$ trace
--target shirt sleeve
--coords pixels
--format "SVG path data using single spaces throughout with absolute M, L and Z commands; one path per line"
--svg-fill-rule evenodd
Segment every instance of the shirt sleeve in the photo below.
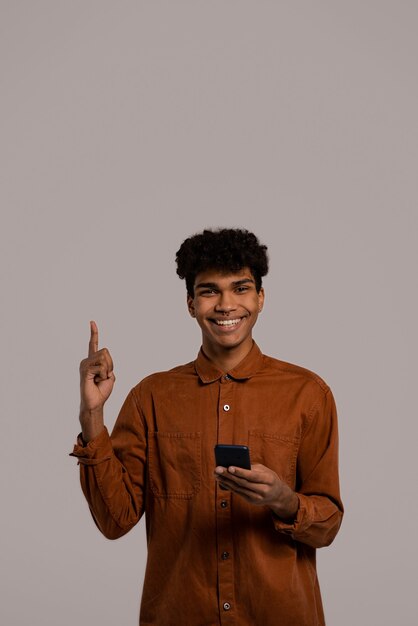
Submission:
M 295 540 L 316 548 L 327 546 L 333 541 L 340 527 L 344 511 L 339 488 L 338 457 L 338 436 L 337 415 L 335 403 L 331 390 L 328 388 L 323 397 L 318 402 L 311 412 L 310 419 L 302 439 L 298 454 L 297 469 L 297 487 L 296 492 L 299 499 L 299 507 L 295 520 L 291 523 L 285 523 L 274 515 L 274 523 L 276 530 L 290 535 Z
M 110 437 L 107 428 L 85 446 L 80 434 L 71 456 L 77 457 L 80 467 L 80 476 L 81 486 L 94 520 L 101 532 L 109 539 L 115 539 L 127 533 L 141 518 L 144 508 L 144 489 L 146 458 L 146 433 L 143 418 L 132 390 L 127 397 L 121 409 Z

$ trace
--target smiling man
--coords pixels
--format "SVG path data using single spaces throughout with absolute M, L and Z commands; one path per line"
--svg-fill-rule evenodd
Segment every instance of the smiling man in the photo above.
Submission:
M 316 571 L 316 549 L 331 543 L 339 529 L 344 509 L 339 495 L 337 415 L 331 390 L 321 378 L 309 370 L 263 355 L 253 339 L 252 331 L 265 302 L 262 279 L 268 272 L 267 248 L 248 230 L 222 229 L 216 231 L 206 230 L 185 240 L 177 253 L 177 274 L 186 280 L 188 310 L 202 329 L 202 346 L 195 361 L 147 377 L 129 392 L 110 437 L 103 422 L 103 407 L 112 390 L 115 378 L 111 356 L 107 348 L 99 349 L 97 324 L 92 322 L 88 357 L 81 362 L 81 433 L 72 454 L 79 458 L 82 487 L 96 524 L 105 536 L 114 540 L 129 531 L 145 512 L 148 543 L 148 556 L 139 623 L 144 626 L 321 626 L 325 623 Z M 219 443 L 247 445 L 250 451 L 251 469 L 236 467 L 215 467 L 214 446 Z
M 257 291 L 255 281 L 250 268 L 246 267 L 231 274 L 224 275 L 212 269 L 198 273 L 196 277 L 193 295 L 189 294 L 187 300 L 190 314 L 195 317 L 202 331 L 202 347 L 206 355 L 215 362 L 219 361 L 219 365 L 226 370 L 235 366 L 250 350 L 252 346 L 252 329 L 262 308 L 264 300 L 264 292 L 262 288 Z

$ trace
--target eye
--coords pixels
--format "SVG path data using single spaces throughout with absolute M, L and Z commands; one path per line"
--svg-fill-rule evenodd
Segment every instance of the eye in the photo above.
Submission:
M 248 291 L 249 287 L 247 286 L 240 286 L 238 287 L 237 287 L 236 291 L 239 293 L 243 293 L 247 291 Z
M 212 289 L 207 289 L 200 291 L 200 295 L 206 296 L 208 295 L 212 295 L 216 293 L 216 290 Z

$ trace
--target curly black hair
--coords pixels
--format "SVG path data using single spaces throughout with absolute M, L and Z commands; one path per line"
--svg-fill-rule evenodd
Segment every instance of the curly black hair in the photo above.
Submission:
M 186 279 L 187 292 L 192 298 L 194 294 L 194 283 L 196 275 L 203 271 L 211 269 L 218 270 L 222 272 L 233 272 L 238 271 L 245 267 L 249 268 L 254 276 L 257 292 L 262 288 L 262 277 L 268 273 L 268 265 L 267 246 L 261 244 L 254 234 L 244 229 L 228 229 L 224 228 L 215 230 L 206 229 L 201 233 L 196 234 L 186 239 L 176 253 L 177 273 L 181 279 Z

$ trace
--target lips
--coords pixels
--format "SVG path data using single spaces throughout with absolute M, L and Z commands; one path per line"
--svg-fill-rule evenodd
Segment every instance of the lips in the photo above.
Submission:
M 215 320 L 216 324 L 222 326 L 235 326 L 240 322 L 242 318 L 236 318 L 232 319 L 224 319 L 218 320 L 220 319 Z
M 226 332 L 231 332 L 240 327 L 241 323 L 248 316 L 240 316 L 242 317 L 226 318 L 221 319 L 217 318 L 213 318 L 210 320 L 216 327 L 219 331 Z

